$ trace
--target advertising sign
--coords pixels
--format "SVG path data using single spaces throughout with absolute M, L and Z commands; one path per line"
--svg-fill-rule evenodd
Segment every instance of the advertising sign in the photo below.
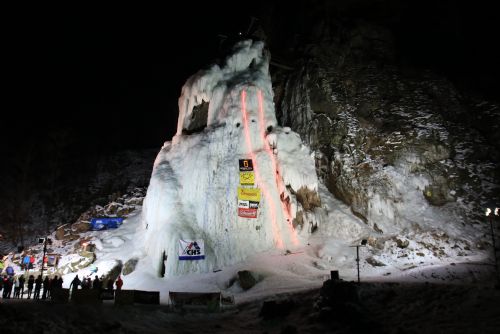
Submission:
M 249 171 L 245 172 L 240 172 L 240 184 L 243 185 L 254 185 L 255 182 L 254 173 L 253 171 Z
M 109 218 L 92 218 L 91 221 L 91 230 L 104 230 L 112 228 L 117 228 L 122 225 L 124 218 L 120 217 L 113 217 Z
M 238 200 L 244 200 L 256 202 L 260 202 L 260 189 L 258 188 L 244 188 L 238 187 Z
M 243 200 L 238 200 L 238 208 L 249 208 L 249 201 Z
M 257 218 L 257 209 L 255 208 L 240 208 L 239 206 L 238 211 L 238 216 L 244 218 Z
M 253 170 L 253 163 L 251 159 L 239 159 L 239 168 L 240 172 L 254 171 Z
M 204 241 L 201 239 L 197 240 L 179 240 L 179 260 L 200 260 L 205 259 L 204 248 Z
M 249 208 L 253 209 L 257 209 L 259 205 L 259 202 L 250 201 L 244 200 L 238 200 L 238 208 L 244 208 L 249 209 Z
M 59 258 L 60 257 L 56 254 L 49 254 L 47 257 L 47 262 L 46 262 L 48 266 L 57 266 Z

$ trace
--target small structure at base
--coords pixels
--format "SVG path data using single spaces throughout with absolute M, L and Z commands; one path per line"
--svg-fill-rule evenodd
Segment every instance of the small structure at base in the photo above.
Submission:
M 71 299 L 73 303 L 80 304 L 102 304 L 102 300 L 100 297 L 100 291 L 96 289 L 80 289 L 82 290 L 78 290 L 72 291 Z
M 116 291 L 115 292 L 115 305 L 132 305 L 134 302 L 134 291 L 132 290 L 118 290 Z
M 146 304 L 150 304 L 159 305 L 160 303 L 160 293 L 157 291 L 148 291 L 134 290 L 134 303 Z
M 217 311 L 221 309 L 221 302 L 222 294 L 219 292 L 177 292 L 169 291 L 169 297 L 171 306 L 175 309 L 181 309 L 186 308 L 203 310 L 212 311 Z
M 116 305 L 131 305 L 135 303 L 144 304 L 149 304 L 160 305 L 160 291 L 152 291 L 130 290 L 116 290 L 114 297 Z
M 51 290 L 51 301 L 55 303 L 67 303 L 69 299 L 69 289 L 61 288 L 55 288 Z

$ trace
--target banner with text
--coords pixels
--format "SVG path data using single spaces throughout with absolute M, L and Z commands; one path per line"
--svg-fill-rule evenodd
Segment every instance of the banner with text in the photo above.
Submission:
M 249 208 L 253 209 L 257 209 L 259 205 L 259 202 L 250 201 L 246 200 L 238 200 L 238 208 L 244 208 L 249 209 Z
M 239 159 L 239 168 L 240 172 L 251 171 L 253 171 L 253 161 L 250 159 Z
M 204 242 L 202 239 L 196 240 L 184 240 L 180 239 L 179 242 L 179 260 L 200 260 L 205 259 L 204 248 Z
M 259 203 L 260 201 L 260 197 L 261 197 L 259 188 L 246 188 L 238 187 L 238 200 L 250 201 Z
M 257 209 L 255 208 L 240 208 L 239 206 L 238 211 L 238 216 L 244 218 L 257 218 Z
M 240 185 L 254 185 L 255 181 L 254 173 L 253 171 L 249 171 L 247 172 L 240 172 Z

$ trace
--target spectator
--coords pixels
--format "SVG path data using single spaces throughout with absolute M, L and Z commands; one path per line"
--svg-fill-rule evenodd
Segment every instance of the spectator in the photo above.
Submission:
M 69 287 L 73 293 L 75 291 L 79 288 L 78 287 L 81 283 L 80 279 L 79 279 L 77 274 L 71 283 L 70 282 L 70 287 Z
M 92 288 L 97 290 L 101 290 L 102 286 L 102 282 L 100 280 L 97 275 L 96 275 L 92 285 Z
M 6 275 L 4 275 L 3 280 L 3 295 L 2 297 L 6 299 L 10 298 L 10 295 L 12 287 L 12 281 L 10 280 L 11 278 Z
M 56 274 L 52 280 L 51 285 L 51 292 L 59 288 L 58 285 L 58 277 Z
M 19 298 L 20 284 L 19 279 L 20 278 L 16 277 L 14 279 L 14 298 Z
M 23 297 L 24 291 L 25 279 L 24 275 L 21 275 L 19 278 L 20 295 L 21 300 Z
M 32 294 L 33 288 L 35 281 L 35 279 L 33 275 L 30 275 L 28 281 L 28 299 L 30 299 Z
M 40 299 L 40 291 L 42 287 L 42 276 L 40 275 L 38 275 L 37 279 L 36 277 L 34 284 L 35 282 L 34 298 L 35 300 Z
M 119 291 L 120 291 L 123 285 L 123 282 L 120 276 L 118 276 L 118 278 L 115 284 L 116 284 L 116 290 Z
M 92 285 L 91 280 L 88 276 L 87 278 L 84 278 L 81 284 L 82 289 L 90 289 Z
M 47 297 L 47 293 L 49 289 L 49 284 L 50 284 L 48 275 L 47 277 L 46 275 L 45 278 L 43 281 L 43 285 L 42 300 L 45 300 Z

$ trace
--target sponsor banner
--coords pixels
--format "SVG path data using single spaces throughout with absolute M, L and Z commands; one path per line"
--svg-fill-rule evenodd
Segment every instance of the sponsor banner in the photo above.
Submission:
M 257 218 L 257 209 L 251 208 L 238 208 L 238 216 L 244 218 Z
M 90 224 L 91 230 L 104 230 L 113 228 L 117 228 L 121 226 L 123 222 L 124 218 L 122 217 L 113 217 L 111 218 L 92 218 Z
M 249 201 L 249 208 L 252 209 L 257 209 L 259 205 L 259 202 Z
M 256 202 L 260 202 L 260 189 L 258 188 L 244 188 L 238 187 L 238 200 L 244 200 Z
M 247 208 L 247 210 L 250 206 L 249 204 L 250 202 L 251 201 L 244 200 L 238 200 L 238 208 Z
M 253 171 L 241 172 L 240 170 L 240 184 L 243 185 L 254 185 L 255 182 L 254 173 Z
M 56 266 L 58 264 L 59 256 L 55 254 L 50 254 L 47 256 L 47 260 L 46 262 L 48 266 Z
M 251 159 L 239 159 L 239 168 L 240 172 L 251 171 L 253 171 L 253 163 Z
M 242 200 L 238 200 L 238 208 L 243 208 L 250 209 L 248 208 L 257 209 L 259 205 L 259 202 L 250 201 Z
M 179 260 L 200 260 L 205 258 L 204 249 L 204 241 L 201 239 L 197 240 L 179 240 Z

